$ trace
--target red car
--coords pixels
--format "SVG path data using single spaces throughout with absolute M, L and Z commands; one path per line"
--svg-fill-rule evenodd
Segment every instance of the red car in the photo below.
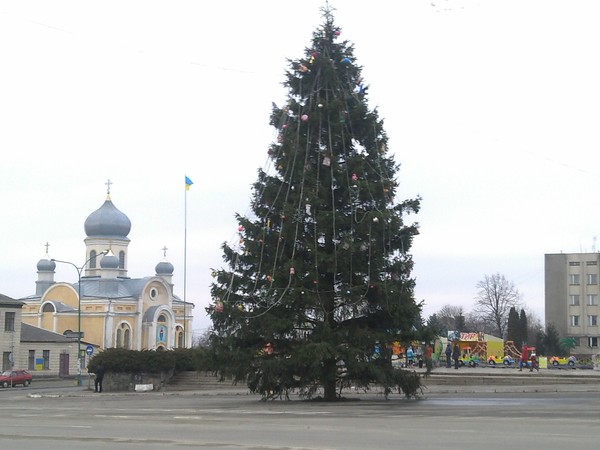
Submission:
M 6 388 L 10 386 L 14 386 L 20 384 L 26 387 L 31 383 L 32 379 L 32 375 L 28 372 L 24 370 L 9 370 L 3 372 L 0 376 L 0 386 Z

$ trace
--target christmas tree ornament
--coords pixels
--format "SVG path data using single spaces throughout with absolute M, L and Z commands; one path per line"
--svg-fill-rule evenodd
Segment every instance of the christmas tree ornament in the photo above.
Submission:
M 328 168 L 331 164 L 331 160 L 330 157 L 326 156 L 323 159 L 323 164 L 324 166 L 328 166 Z
M 301 116 L 301 120 L 304 122 L 308 121 L 309 117 L 308 115 L 304 114 Z

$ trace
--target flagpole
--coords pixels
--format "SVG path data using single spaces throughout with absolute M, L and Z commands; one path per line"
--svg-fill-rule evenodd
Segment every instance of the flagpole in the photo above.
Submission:
M 183 330 L 183 347 L 187 349 L 186 330 L 187 332 L 186 313 L 186 304 L 187 282 L 187 194 L 189 185 L 187 184 L 188 179 L 186 175 L 186 187 L 184 197 L 184 275 L 183 298 L 184 307 Z

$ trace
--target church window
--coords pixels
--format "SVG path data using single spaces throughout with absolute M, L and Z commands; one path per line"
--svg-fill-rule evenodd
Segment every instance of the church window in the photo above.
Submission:
M 95 250 L 91 250 L 90 252 L 89 267 L 92 269 L 96 268 L 96 260 L 97 254 Z
M 122 323 L 117 330 L 116 339 L 116 347 L 119 348 L 130 349 L 130 336 L 131 332 L 128 323 Z
M 120 251 L 119 254 L 119 267 L 120 269 L 124 269 L 125 267 L 125 253 L 124 251 Z
M 151 288 L 150 292 L 150 296 L 154 301 L 158 295 L 158 290 L 155 288 Z
M 176 331 L 177 339 L 176 337 L 177 346 L 178 348 L 182 348 L 184 347 L 183 336 L 183 331 L 182 327 L 178 326 Z
M 54 305 L 50 303 L 46 303 L 46 305 L 45 303 L 42 309 L 42 312 L 55 312 Z
M 158 318 L 157 322 L 161 323 L 165 323 L 166 322 L 166 318 L 165 316 L 161 314 Z
M 130 331 L 129 329 L 125 329 L 124 332 L 124 338 L 123 342 L 125 350 L 126 349 L 130 349 Z

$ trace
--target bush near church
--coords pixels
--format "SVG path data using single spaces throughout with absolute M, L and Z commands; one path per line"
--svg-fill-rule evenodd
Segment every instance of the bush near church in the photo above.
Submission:
M 170 351 L 155 351 L 147 350 L 139 351 L 111 348 L 100 352 L 89 361 L 88 370 L 92 375 L 101 364 L 105 369 L 105 375 L 104 382 L 107 389 L 115 391 L 124 390 L 131 390 L 135 384 L 142 384 L 148 382 L 157 386 L 163 386 L 176 373 L 186 371 L 212 371 L 210 359 L 205 348 L 177 349 Z

